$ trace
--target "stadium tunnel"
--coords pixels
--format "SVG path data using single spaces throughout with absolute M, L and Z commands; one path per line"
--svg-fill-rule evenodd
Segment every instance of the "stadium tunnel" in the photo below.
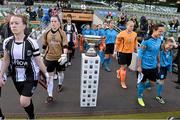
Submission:
M 63 23 L 66 23 L 66 18 L 68 14 L 71 14 L 72 18 L 72 23 L 75 23 L 76 25 L 76 27 L 78 31 L 78 33 L 81 33 L 82 29 L 82 26 L 86 24 L 92 24 L 93 20 L 93 16 L 94 12 L 92 10 L 88 10 L 84 11 L 80 9 L 63 9 L 62 14 L 63 12 Z

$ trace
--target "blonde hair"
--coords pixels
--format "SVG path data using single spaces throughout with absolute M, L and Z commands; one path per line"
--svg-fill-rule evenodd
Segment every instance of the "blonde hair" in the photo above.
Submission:
M 131 24 L 135 25 L 133 24 L 136 24 L 131 20 L 127 22 L 126 25 L 127 26 Z
M 166 44 L 168 44 L 170 41 L 170 43 L 174 43 L 175 42 L 174 37 L 169 37 L 167 38 L 163 41 L 163 42 L 161 46 L 161 49 L 164 49 Z

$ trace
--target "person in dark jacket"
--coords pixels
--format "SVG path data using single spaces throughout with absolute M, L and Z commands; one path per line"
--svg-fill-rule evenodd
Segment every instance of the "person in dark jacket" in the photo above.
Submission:
M 11 30 L 9 26 L 9 21 L 11 17 L 11 15 L 7 15 L 9 16 L 6 16 L 5 21 L 6 22 L 2 25 L 0 33 L 2 38 L 3 41 L 4 39 L 9 37 L 13 35 L 12 34 Z
M 145 16 L 142 16 L 140 19 L 140 32 L 141 30 L 140 35 L 143 39 L 144 38 L 147 36 L 148 28 L 148 22 Z
M 177 81 L 174 82 L 178 84 L 179 84 L 179 85 L 175 87 L 178 89 L 180 89 L 180 40 L 180 36 L 178 36 L 178 43 L 179 43 L 177 47 L 178 47 L 177 59 L 178 69 L 178 77 Z

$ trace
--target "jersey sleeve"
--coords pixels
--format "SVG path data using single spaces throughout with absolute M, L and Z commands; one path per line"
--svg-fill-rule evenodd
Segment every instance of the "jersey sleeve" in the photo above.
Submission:
M 47 39 L 48 31 L 44 33 L 43 36 L 42 44 L 43 46 L 42 45 L 43 49 L 47 49 L 46 48 L 48 44 L 47 43 Z
M 8 40 L 6 38 L 3 43 L 3 50 L 7 50 L 7 46 Z
M 29 40 L 31 44 L 32 48 L 33 56 L 39 56 L 40 54 L 39 46 L 37 42 L 38 41 L 30 38 L 29 39 Z
M 135 49 L 138 44 L 137 34 L 134 36 L 136 36 L 135 39 L 134 43 L 135 41 L 134 46 Z
M 8 47 L 8 44 L 13 38 L 14 37 L 10 37 L 6 39 L 3 41 L 3 46 L 2 46 L 4 51 L 7 51 Z
M 124 40 L 124 38 L 121 32 L 117 35 L 116 40 L 115 42 L 117 51 L 119 51 L 120 52 L 122 48 Z
M 65 32 L 63 31 L 61 31 L 63 40 L 62 43 L 63 47 L 67 47 L 68 43 L 67 42 L 67 37 Z
M 147 47 L 147 41 L 142 41 L 140 48 L 138 51 L 138 58 L 142 59 L 143 54 Z

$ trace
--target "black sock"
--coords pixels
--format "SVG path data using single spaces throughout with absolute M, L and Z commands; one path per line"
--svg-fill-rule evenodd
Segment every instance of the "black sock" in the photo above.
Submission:
M 34 106 L 32 101 L 31 99 L 30 105 L 26 107 L 24 107 L 24 108 L 28 115 L 29 119 L 35 119 L 34 110 Z
M 72 49 L 72 57 L 74 57 L 75 51 L 75 49 Z
M 68 62 L 71 62 L 72 57 L 72 53 L 69 53 L 69 57 Z
M 2 117 L 3 119 L 4 116 L 1 110 L 1 107 L 0 110 L 0 117 Z

